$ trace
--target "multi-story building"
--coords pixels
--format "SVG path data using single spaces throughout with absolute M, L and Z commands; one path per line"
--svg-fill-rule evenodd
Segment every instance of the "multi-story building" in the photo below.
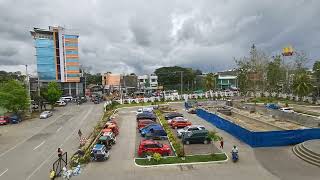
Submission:
M 35 41 L 36 56 L 37 64 L 37 72 L 39 81 L 43 84 L 53 81 L 61 83 L 61 88 L 63 89 L 64 95 L 69 95 L 76 96 L 84 94 L 83 82 L 81 81 L 80 74 L 80 67 L 78 51 L 78 41 L 79 35 L 66 29 L 62 27 L 57 27 L 49 26 L 48 30 L 45 29 L 35 28 L 30 32 Z
M 216 77 L 216 88 L 221 90 L 234 89 L 238 89 L 238 87 L 237 72 L 234 70 L 229 70 L 227 71 L 219 72 L 215 75 Z
M 152 75 L 146 75 L 138 76 L 138 89 L 143 92 L 155 92 L 158 88 L 158 77 L 154 74 L 150 74 Z

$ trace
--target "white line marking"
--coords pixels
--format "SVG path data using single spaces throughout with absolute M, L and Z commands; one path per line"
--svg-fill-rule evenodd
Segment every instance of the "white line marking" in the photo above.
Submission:
M 0 154 L 0 158 L 9 152 L 13 150 L 19 146 L 24 143 L 33 136 L 37 134 L 43 130 L 44 128 L 49 126 L 56 121 L 58 120 L 56 119 L 58 119 L 67 113 L 68 111 L 64 113 L 59 116 L 53 121 L 47 125 L 46 125 L 34 134 L 22 141 L 18 143 L 17 144 L 6 151 Z
M 35 150 L 45 143 L 45 141 L 44 141 L 41 143 L 32 150 Z
M 78 130 L 80 126 L 81 128 L 81 126 L 86 118 L 87 118 L 91 111 L 92 111 L 93 107 L 91 107 L 91 110 L 87 112 L 87 113 L 83 118 L 79 124 L 77 128 L 75 128 L 72 132 L 62 143 L 59 147 L 62 147 L 65 142 L 67 142 Z M 50 156 L 46 159 L 26 178 L 26 180 L 32 179 L 30 178 L 46 163 L 51 159 L 53 155 L 57 153 L 55 150 L 54 152 L 50 154 Z
M 8 170 L 7 168 L 5 171 L 0 174 L 0 177 L 5 174 Z
M 62 129 L 62 128 L 62 126 L 55 131 L 58 132 Z

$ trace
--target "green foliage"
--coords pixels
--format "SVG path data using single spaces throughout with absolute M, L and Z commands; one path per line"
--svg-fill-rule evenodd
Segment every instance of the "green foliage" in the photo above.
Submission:
M 184 150 L 181 144 L 177 139 L 173 132 L 168 123 L 164 118 L 162 114 L 159 110 L 156 110 L 156 115 L 158 116 L 161 123 L 163 127 L 167 134 L 168 138 L 168 139 L 172 144 L 172 145 L 176 152 L 177 156 L 181 157 L 184 156 L 185 156 Z
M 53 109 L 54 106 L 53 105 L 58 101 L 62 94 L 62 92 L 61 92 L 59 84 L 56 82 L 50 82 L 48 85 L 48 87 L 46 97 L 47 100 Z
M 21 74 L 21 72 L 20 71 L 14 72 L 12 72 L 0 71 L 0 82 L 2 83 L 12 80 L 17 80 L 21 82 L 23 82 L 25 80 L 26 76 Z
M 172 157 L 162 158 L 158 161 L 154 160 L 148 161 L 149 160 L 144 158 L 142 159 L 135 159 L 135 163 L 139 165 L 145 166 L 163 164 L 168 164 L 185 163 L 202 162 L 221 161 L 226 160 L 227 158 L 226 154 L 211 154 L 207 155 L 201 155 L 185 156 L 185 159 L 183 160 L 179 157 Z
M 27 109 L 27 108 L 29 105 L 29 98 L 27 94 L 27 91 L 21 82 L 14 80 L 10 80 L 2 84 L 2 86 L 0 86 L 0 106 L 11 112 L 17 113 L 19 111 Z
M 279 84 L 279 82 L 284 81 L 285 79 L 285 69 L 281 67 L 281 56 L 276 56 L 273 61 L 269 62 L 267 68 L 267 75 L 268 89 L 271 91 L 276 91 Z
M 218 134 L 217 136 L 217 132 L 213 131 L 210 131 L 208 135 L 208 136 L 212 141 L 216 141 L 221 140 L 221 138 Z
M 162 157 L 161 154 L 157 153 L 154 153 L 153 155 L 153 159 L 158 162 L 160 161 Z
M 210 73 L 206 75 L 205 78 L 205 86 L 206 90 L 214 90 L 215 88 L 216 83 L 216 79 L 213 74 L 214 73 Z
M 199 70 L 194 70 L 190 68 L 185 68 L 177 66 L 173 66 L 171 67 L 162 67 L 155 70 L 155 73 L 158 77 L 158 81 L 160 85 L 163 85 L 166 90 L 180 90 L 181 82 L 181 71 L 183 74 L 183 84 L 184 90 L 185 92 L 188 88 L 188 82 L 191 83 L 191 87 L 194 83 L 194 81 L 196 77 L 196 75 L 199 75 L 203 73 Z
M 306 96 L 310 94 L 311 93 L 313 89 L 313 85 L 311 84 L 311 80 L 309 75 L 304 71 L 301 72 L 295 75 L 293 82 L 292 89 L 293 87 L 293 92 L 300 97 Z
M 84 75 L 86 79 L 86 85 L 89 86 L 87 85 L 92 84 L 101 85 L 102 83 L 102 75 L 100 73 L 94 74 L 88 73 L 90 72 L 85 72 Z

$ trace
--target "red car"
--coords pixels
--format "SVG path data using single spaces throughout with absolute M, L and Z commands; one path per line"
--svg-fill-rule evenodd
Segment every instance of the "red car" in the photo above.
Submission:
M 9 123 L 9 117 L 7 116 L 0 116 L 0 125 L 5 125 Z
M 140 143 L 138 151 L 138 156 L 142 157 L 146 157 L 148 153 L 154 154 L 152 153 L 158 153 L 162 155 L 163 156 L 167 156 L 171 154 L 171 150 L 169 145 L 165 144 L 162 144 L 156 141 L 150 140 L 142 140 Z
M 147 119 L 143 119 L 138 121 L 138 125 L 137 128 L 140 129 L 150 124 L 154 124 L 155 122 L 152 120 Z
M 192 125 L 193 124 L 189 121 L 185 119 L 178 119 L 176 120 L 172 120 L 170 126 L 171 124 L 171 127 L 176 129 L 179 128 L 184 128 L 184 127 Z

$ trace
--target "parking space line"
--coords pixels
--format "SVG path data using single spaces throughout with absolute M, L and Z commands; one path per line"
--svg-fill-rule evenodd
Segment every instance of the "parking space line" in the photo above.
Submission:
M 55 131 L 58 132 L 62 129 L 62 128 L 62 126 Z
M 29 139 L 43 130 L 44 128 L 49 126 L 55 122 L 61 117 L 70 111 L 66 111 L 66 112 L 57 117 L 56 119 L 47 125 L 46 125 L 34 134 L 22 141 L 18 143 L 6 151 L 0 154 L 0 158 L 9 152 L 13 150 L 19 146 L 24 143 Z
M 0 177 L 5 174 L 8 170 L 7 168 L 5 171 L 0 174 Z
M 44 141 L 41 143 L 32 150 L 35 150 L 45 143 L 45 141 Z

